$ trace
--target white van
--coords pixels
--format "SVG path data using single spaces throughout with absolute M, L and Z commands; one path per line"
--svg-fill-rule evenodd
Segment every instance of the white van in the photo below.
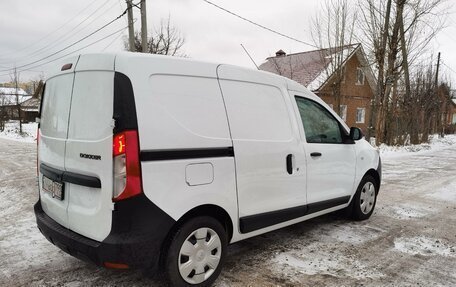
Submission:
M 136 53 L 86 54 L 67 59 L 46 82 L 40 112 L 38 155 L 40 199 L 34 208 L 39 229 L 48 240 L 73 256 L 110 268 L 148 268 L 153 271 L 161 270 L 174 286 L 209 286 L 220 273 L 228 244 L 345 208 L 358 220 L 368 219 L 374 210 L 381 179 L 381 164 L 378 152 L 363 139 L 360 129 L 350 128 L 319 98 L 297 83 L 274 74 L 227 65 L 206 63 L 185 59 Z

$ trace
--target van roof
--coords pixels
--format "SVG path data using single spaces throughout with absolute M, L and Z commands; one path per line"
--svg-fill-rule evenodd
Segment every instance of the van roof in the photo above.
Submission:
M 115 70 L 120 71 L 131 70 L 132 65 L 136 69 L 142 66 L 148 66 L 153 63 L 159 65 L 163 72 L 164 74 L 171 69 L 175 69 L 178 67 L 182 69 L 181 73 L 185 75 L 188 68 L 188 73 L 197 76 L 216 77 L 215 73 L 219 65 L 223 65 L 233 72 L 236 71 L 244 76 L 255 75 L 262 75 L 275 83 L 277 81 L 282 83 L 286 82 L 288 86 L 298 88 L 300 85 L 289 79 L 269 72 L 251 69 L 252 68 L 243 67 L 227 64 L 218 63 L 203 61 L 180 57 L 174 57 L 163 55 L 129 52 L 118 52 L 116 53 L 86 53 L 65 58 L 59 61 L 53 66 L 49 72 L 49 78 L 67 72 L 73 72 L 74 70 L 61 71 L 63 65 L 71 63 L 74 69 L 81 57 L 87 57 L 92 59 L 91 64 L 95 66 L 93 59 L 97 59 L 97 62 L 105 62 L 109 59 L 115 58 Z M 88 66 L 86 62 L 84 66 Z M 166 63 L 166 65 L 159 64 Z

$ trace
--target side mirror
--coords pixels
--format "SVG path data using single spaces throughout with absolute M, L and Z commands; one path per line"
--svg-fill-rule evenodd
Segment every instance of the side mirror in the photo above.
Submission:
M 364 135 L 363 134 L 361 130 L 362 129 L 360 129 L 356 127 L 351 127 L 350 130 L 350 138 L 355 141 L 362 139 Z

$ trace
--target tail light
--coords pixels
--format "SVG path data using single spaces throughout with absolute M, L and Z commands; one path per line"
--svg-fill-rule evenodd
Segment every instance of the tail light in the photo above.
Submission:
M 139 157 L 139 147 L 138 132 L 135 130 L 127 130 L 114 135 L 113 140 L 113 160 L 114 178 L 113 201 L 118 201 L 142 194 L 142 185 L 140 164 Z

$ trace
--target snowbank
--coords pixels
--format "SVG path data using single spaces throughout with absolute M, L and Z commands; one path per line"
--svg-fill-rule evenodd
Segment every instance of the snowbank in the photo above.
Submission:
M 5 127 L 4 131 L 0 131 L 0 138 L 4 138 L 23 142 L 36 142 L 37 132 L 37 123 L 26 123 L 22 124 L 22 128 L 23 132 L 21 135 L 19 132 L 19 123 L 16 121 L 11 121 L 6 123 L 5 122 Z
M 425 153 L 429 151 L 435 151 L 440 150 L 449 146 L 456 144 L 456 134 L 447 135 L 443 138 L 439 138 L 437 134 L 430 137 L 429 143 L 424 143 L 416 145 L 396 146 L 389 146 L 382 143 L 378 148 L 380 152 L 382 158 L 387 158 L 404 156 L 412 154 L 421 153 Z

